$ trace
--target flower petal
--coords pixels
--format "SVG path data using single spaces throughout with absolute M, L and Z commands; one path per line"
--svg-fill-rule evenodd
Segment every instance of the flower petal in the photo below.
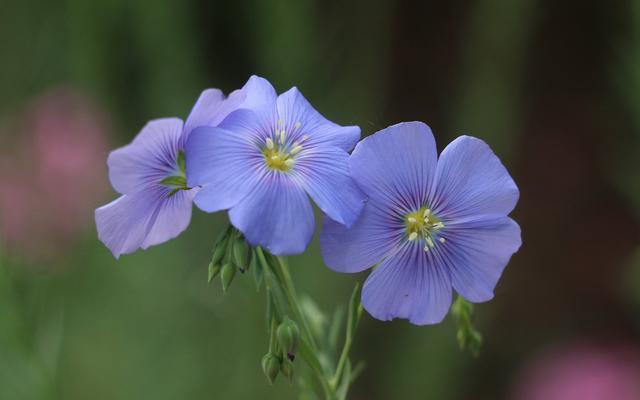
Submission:
M 192 131 L 197 127 L 204 126 L 216 127 L 232 112 L 239 108 L 240 104 L 245 101 L 246 95 L 242 90 L 235 90 L 225 99 L 224 95 L 219 89 L 206 89 L 201 94 L 191 111 L 185 123 L 184 132 L 182 138 L 183 147 Z
M 277 102 L 278 118 L 282 121 L 286 132 L 295 132 L 296 136 L 309 135 L 309 145 L 327 145 L 336 146 L 346 151 L 351 151 L 360 138 L 360 128 L 356 126 L 340 126 L 328 120 L 318 113 L 304 97 L 296 87 L 294 87 L 277 97 Z
M 321 252 L 326 265 L 333 270 L 339 272 L 356 273 L 371 267 L 378 263 L 394 249 L 404 235 L 404 227 L 386 213 L 375 200 L 371 199 L 366 203 L 360 216 L 350 229 L 326 216 L 320 238 Z
M 99 239 L 112 251 L 113 255 L 117 258 L 122 254 L 132 253 L 139 248 L 145 249 L 150 246 L 162 243 L 179 235 L 189 225 L 192 209 L 191 202 L 196 190 L 186 191 L 180 191 L 168 198 L 169 188 L 155 187 L 148 187 L 134 193 L 124 195 L 112 202 L 95 210 L 95 216 Z
M 469 219 L 448 223 L 445 232 L 446 243 L 437 246 L 439 257 L 446 265 L 451 275 L 454 289 L 467 300 L 474 302 L 481 302 L 490 300 L 493 296 L 493 291 L 503 271 L 512 255 L 518 250 L 521 244 L 521 234 L 519 225 L 509 217 L 495 216 L 489 216 L 478 219 Z
M 250 136 L 242 135 L 220 128 L 200 127 L 194 130 L 187 141 L 185 149 L 187 183 L 189 187 L 203 186 L 194 199 L 197 206 L 204 211 L 213 212 L 233 207 L 249 193 L 264 173 L 264 161 L 262 155 Z
M 519 192 L 515 183 L 503 165 L 486 143 L 479 139 L 467 136 L 460 136 L 447 146 L 441 154 L 436 173 L 436 181 L 432 198 L 434 211 L 442 218 L 462 218 L 470 216 L 486 214 L 497 214 L 506 215 L 514 208 L 519 196 Z
M 294 169 L 296 175 L 300 176 L 300 182 L 307 192 L 325 214 L 334 220 L 344 225 L 351 226 L 357 218 L 362 210 L 366 197 L 350 176 L 349 169 L 349 156 L 347 152 L 337 147 L 315 147 L 304 152 L 295 160 Z
M 350 167 L 352 176 L 367 195 L 393 207 L 400 213 L 404 213 L 417 210 L 426 203 L 429 189 L 432 181 L 437 162 L 437 152 L 434 138 L 428 126 L 420 122 L 407 122 L 391 126 L 376 133 L 364 139 L 357 145 L 350 158 Z
M 424 252 L 418 243 L 408 243 L 397 254 L 390 256 L 375 269 L 367 279 L 364 285 L 362 295 L 362 302 L 365 309 L 375 318 L 386 321 L 396 318 L 404 318 L 417 325 L 434 324 L 442 321 L 450 308 L 452 296 L 451 281 L 448 271 L 440 264 L 435 262 Z
M 277 172 L 270 172 L 261 179 L 259 183 L 252 192 L 230 210 L 229 215 L 231 223 L 244 234 L 248 241 L 254 246 L 260 245 L 267 248 L 274 255 L 290 255 L 302 253 L 308 245 L 313 234 L 315 222 L 312 208 L 305 192 L 290 176 Z
M 239 108 L 248 109 L 254 112 L 258 117 L 260 123 L 263 128 L 268 128 L 272 129 L 275 127 L 276 115 L 276 105 L 277 93 L 271 84 L 264 78 L 253 75 L 249 79 L 245 85 L 239 90 L 242 100 L 239 105 Z
M 223 92 L 218 89 L 205 89 L 200 95 L 185 122 L 184 130 L 187 135 L 190 132 L 194 129 L 200 126 L 215 126 L 219 123 L 218 118 L 218 112 L 225 99 Z
M 273 130 L 272 126 L 276 123 L 272 121 L 266 121 L 262 119 L 253 111 L 249 109 L 238 109 L 227 116 L 224 121 L 222 121 L 218 127 L 233 133 L 234 135 L 243 137 L 253 142 L 258 147 L 264 145 L 264 141 L 267 137 L 272 136 Z
M 167 118 L 149 121 L 130 144 L 110 152 L 107 162 L 109 169 L 109 177 L 112 185 L 116 191 L 122 194 L 127 194 L 140 190 L 142 186 L 154 185 L 176 169 L 176 162 L 179 142 L 183 124 L 181 120 L 176 118 Z

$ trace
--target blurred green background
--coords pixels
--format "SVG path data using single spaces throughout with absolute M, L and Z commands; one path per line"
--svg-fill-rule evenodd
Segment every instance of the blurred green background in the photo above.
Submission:
M 402 321 L 383 323 L 366 316 L 358 332 L 353 358 L 367 360 L 367 369 L 351 390 L 353 399 L 557 399 L 540 393 L 563 393 L 564 400 L 582 399 L 571 382 L 606 382 L 588 392 L 605 394 L 587 399 L 638 399 L 609 391 L 640 383 L 640 25 L 639 1 L 496 0 L 492 1 L 249 1 L 6 0 L 0 13 L 0 209 L 2 235 L 0 278 L 0 399 L 294 399 L 298 391 L 281 380 L 270 388 L 258 364 L 267 347 L 264 317 L 264 293 L 256 293 L 251 277 L 237 276 L 229 293 L 223 296 L 219 284 L 206 286 L 206 268 L 214 238 L 227 225 L 224 213 L 209 215 L 196 210 L 191 227 L 175 241 L 115 260 L 96 237 L 92 210 L 117 196 L 108 185 L 105 161 L 109 150 L 128 143 L 148 119 L 169 116 L 185 117 L 202 89 L 217 86 L 226 92 L 242 86 L 251 73 L 263 75 L 282 92 L 295 84 L 326 117 L 341 124 L 359 124 L 364 136 L 403 120 L 421 120 L 431 125 L 440 149 L 463 132 L 485 139 L 503 161 L 521 188 L 521 199 L 513 215 L 522 227 L 524 244 L 505 271 L 493 301 L 477 306 L 476 320 L 487 341 L 478 359 L 458 350 L 452 318 L 436 326 L 416 327 Z M 307 254 L 290 259 L 299 290 L 310 294 L 325 311 L 347 301 L 354 281 L 367 277 L 335 274 L 322 265 L 316 236 Z M 549 389 L 544 370 L 558 371 L 560 389 Z

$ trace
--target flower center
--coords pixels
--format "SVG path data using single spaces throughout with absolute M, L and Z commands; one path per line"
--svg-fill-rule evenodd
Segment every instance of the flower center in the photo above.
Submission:
M 176 193 L 181 190 L 187 190 L 191 189 L 187 186 L 186 179 L 186 165 L 184 153 L 181 149 L 178 153 L 176 163 L 176 170 L 171 174 L 162 179 L 159 183 L 172 189 L 167 196 L 169 197 L 173 196 Z
M 424 240 L 424 251 L 426 252 L 435 247 L 437 242 L 444 244 L 446 240 L 441 235 L 441 231 L 445 226 L 427 207 L 423 207 L 416 211 L 405 216 L 405 221 L 407 236 L 409 241 Z
M 290 141 L 290 135 L 283 126 L 285 122 L 278 120 L 278 126 L 271 135 L 266 138 L 262 150 L 265 160 L 266 166 L 270 169 L 283 172 L 289 171 L 294 165 L 295 161 L 295 157 L 303 148 L 303 143 L 308 139 L 308 135 L 303 135 L 301 140 Z M 291 133 L 295 133 L 301 126 L 301 122 L 296 122 Z

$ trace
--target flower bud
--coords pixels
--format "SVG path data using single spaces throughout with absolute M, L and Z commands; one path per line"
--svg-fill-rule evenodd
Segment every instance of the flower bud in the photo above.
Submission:
M 236 266 L 230 263 L 225 263 L 222 267 L 220 274 L 221 278 L 223 291 L 226 292 L 228 289 L 234 278 L 236 273 Z
M 263 279 L 263 272 L 262 267 L 258 261 L 258 257 L 255 251 L 253 251 L 251 256 L 250 269 L 252 270 L 254 281 L 256 285 L 256 289 L 259 290 L 260 287 Z
M 292 362 L 287 358 L 285 357 L 282 362 L 280 366 L 280 370 L 284 376 L 288 379 L 290 383 L 293 381 L 294 370 L 294 366 Z
M 221 265 L 219 264 L 215 264 L 212 262 L 210 262 L 208 268 L 208 281 L 210 284 L 214 277 L 217 276 L 221 269 Z
M 248 254 L 249 248 L 244 238 L 240 237 L 234 241 L 232 250 L 233 252 L 233 258 L 238 268 L 245 271 L 248 267 Z
M 283 350 L 288 355 L 293 355 L 297 352 L 299 341 L 300 336 L 300 332 L 298 327 L 296 323 L 287 317 L 283 321 L 277 329 L 276 334 L 280 345 Z
M 214 264 L 220 264 L 226 252 L 228 238 L 225 236 L 216 244 L 212 255 L 211 262 Z
M 277 356 L 276 356 L 271 353 L 267 353 L 262 359 L 262 365 L 263 371 L 265 375 L 271 384 L 273 384 L 280 370 L 280 361 Z

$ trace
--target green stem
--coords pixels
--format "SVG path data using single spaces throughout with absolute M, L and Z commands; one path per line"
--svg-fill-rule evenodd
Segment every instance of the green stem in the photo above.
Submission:
M 330 381 L 331 388 L 335 390 L 338 384 L 346 363 L 348 361 L 348 357 L 352 343 L 352 339 L 348 336 L 345 341 L 341 354 L 336 370 L 334 375 Z
M 270 330 L 269 349 L 269 353 L 274 354 L 275 354 L 276 350 L 276 342 L 277 338 L 276 337 L 277 323 L 275 319 L 276 318 L 272 318 L 270 324 Z
M 299 307 L 299 303 L 293 282 L 286 261 L 284 261 L 282 257 L 277 257 L 279 269 L 282 279 L 283 289 L 288 300 L 290 307 L 296 318 L 301 322 L 305 335 L 314 350 L 317 350 L 317 346 L 309 328 L 306 318 Z
M 334 391 L 337 388 L 340 382 L 345 366 L 348 361 L 349 354 L 357 326 L 359 322 L 362 311 L 361 303 L 358 300 L 359 284 L 356 284 L 350 300 L 349 309 L 347 319 L 345 338 L 342 351 L 334 374 L 329 383 Z
M 274 267 L 277 268 L 276 275 L 277 279 L 266 279 L 264 282 L 279 283 L 280 289 L 284 292 L 289 308 L 300 323 L 302 327 L 303 341 L 309 344 L 309 351 L 306 351 L 304 343 L 300 353 L 302 357 L 315 373 L 322 387 L 326 400 L 332 400 L 335 398 L 334 393 L 322 369 L 317 356 L 317 349 L 304 315 L 300 309 L 298 300 L 295 291 L 295 287 L 285 263 L 278 258 L 278 262 L 274 263 Z M 261 247 L 256 247 L 256 253 L 260 262 L 265 270 L 265 278 L 273 278 L 271 268 Z

